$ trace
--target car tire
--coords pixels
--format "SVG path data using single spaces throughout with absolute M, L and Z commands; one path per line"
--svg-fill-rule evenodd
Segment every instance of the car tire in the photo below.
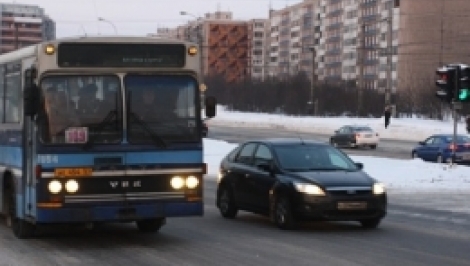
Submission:
M 235 201 L 232 190 L 227 186 L 226 185 L 222 185 L 219 192 L 218 207 L 221 214 L 224 218 L 228 218 L 230 219 L 235 218 L 238 212 L 238 209 L 235 203 Z
M 283 230 L 290 230 L 295 229 L 296 225 L 296 222 L 293 215 L 292 210 L 291 203 L 288 197 L 281 195 L 276 199 L 274 209 L 274 221 L 277 227 Z
M 154 219 L 149 219 L 138 221 L 136 221 L 137 228 L 138 228 L 140 232 L 145 233 L 151 233 L 158 232 L 162 226 L 166 223 L 166 219 L 164 218 L 158 218 Z
M 332 139 L 330 139 L 330 145 L 336 148 L 338 147 L 337 143 Z
M 442 155 L 440 154 L 439 153 L 436 159 L 436 163 L 439 163 L 440 164 L 444 163 L 444 160 Z
M 36 226 L 20 218 L 16 217 L 16 198 L 15 187 L 10 182 L 9 186 L 8 197 L 8 204 L 7 202 L 8 210 L 7 223 L 11 226 L 13 233 L 17 238 L 22 239 L 27 239 L 33 237 L 35 233 Z
M 376 149 L 377 148 L 377 144 L 372 144 L 374 145 L 370 145 L 371 150 L 372 149 Z
M 379 225 L 381 221 L 381 219 L 379 218 L 374 218 L 376 219 L 371 219 L 361 220 L 360 222 L 363 228 L 372 229 L 377 228 Z
M 418 158 L 417 155 L 417 154 L 414 150 L 411 154 L 411 158 L 414 159 Z

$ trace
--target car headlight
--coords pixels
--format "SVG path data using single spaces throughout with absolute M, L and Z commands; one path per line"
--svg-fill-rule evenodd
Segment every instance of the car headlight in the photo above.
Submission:
M 185 182 L 183 178 L 179 176 L 176 176 L 171 179 L 170 183 L 173 189 L 180 189 L 184 186 Z
M 58 194 L 62 189 L 62 183 L 56 180 L 52 180 L 48 185 L 49 192 L 53 194 Z
M 75 180 L 68 180 L 65 185 L 65 190 L 69 193 L 76 193 L 78 191 L 79 187 L 79 185 L 77 181 Z
M 312 195 L 322 196 L 326 195 L 324 191 L 319 186 L 311 184 L 299 183 L 294 183 L 294 185 L 297 191 L 307 194 Z
M 197 187 L 199 183 L 199 180 L 194 176 L 189 176 L 186 180 L 186 185 L 189 189 L 193 189 Z
M 385 191 L 385 187 L 384 184 L 380 183 L 375 183 L 373 186 L 373 194 L 376 195 L 384 194 L 386 190 Z

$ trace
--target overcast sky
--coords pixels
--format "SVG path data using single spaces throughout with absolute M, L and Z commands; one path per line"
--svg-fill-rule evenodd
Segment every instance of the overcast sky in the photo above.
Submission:
M 270 3 L 273 9 L 278 9 L 301 2 L 303 0 L 19 0 L 17 1 L 1 1 L 5 3 L 12 2 L 37 5 L 45 9 L 46 13 L 57 22 L 57 38 L 81 35 L 85 32 L 89 35 L 101 34 L 106 35 L 114 33 L 112 25 L 105 22 L 98 22 L 97 18 L 101 17 L 114 23 L 119 35 L 143 35 L 156 32 L 157 27 L 175 27 L 193 18 L 189 16 L 182 16 L 178 13 L 183 10 L 196 16 L 202 16 L 208 12 L 216 12 L 218 8 L 222 11 L 232 11 L 234 19 L 267 18 Z

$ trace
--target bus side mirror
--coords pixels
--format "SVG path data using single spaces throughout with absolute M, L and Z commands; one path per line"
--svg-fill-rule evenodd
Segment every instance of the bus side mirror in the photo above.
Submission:
M 34 82 L 37 76 L 37 72 L 36 68 L 32 67 L 24 71 L 24 78 L 24 105 L 24 116 L 33 116 L 37 113 L 39 105 L 39 90 L 38 86 Z
M 215 117 L 216 115 L 216 107 L 217 103 L 216 102 L 216 98 L 212 96 L 210 96 L 205 98 L 205 116 L 209 118 Z

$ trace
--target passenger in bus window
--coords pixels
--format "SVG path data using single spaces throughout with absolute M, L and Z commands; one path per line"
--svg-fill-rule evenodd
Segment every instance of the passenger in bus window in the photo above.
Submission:
M 98 89 L 96 85 L 92 83 L 87 85 L 80 89 L 79 93 L 78 108 L 78 113 L 82 116 L 92 115 L 96 115 L 98 113 L 101 106 L 100 102 L 101 102 L 96 96 L 96 94 Z

